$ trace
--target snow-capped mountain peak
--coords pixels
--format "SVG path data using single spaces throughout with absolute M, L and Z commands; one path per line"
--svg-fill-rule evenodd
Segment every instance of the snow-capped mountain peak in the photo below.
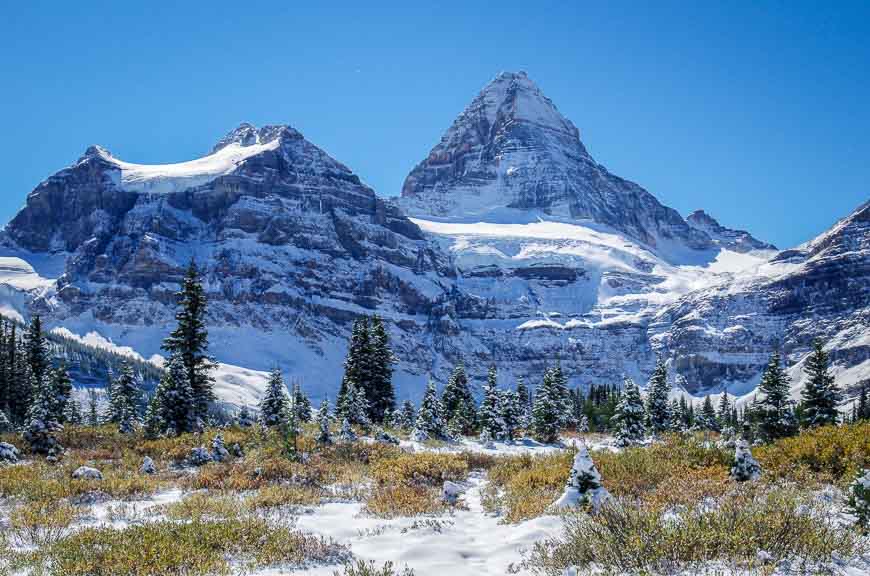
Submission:
M 403 185 L 401 205 L 412 216 L 426 218 L 504 221 L 511 209 L 519 220 L 528 219 L 528 213 L 572 221 L 590 221 L 608 226 L 652 248 L 675 244 L 684 249 L 705 250 L 714 247 L 708 235 L 689 226 L 676 211 L 663 205 L 640 186 L 613 175 L 591 158 L 579 137 L 579 131 L 523 72 L 500 74 L 481 91 L 458 117 L 426 158 L 411 171 Z
M 214 154 L 227 147 L 233 144 L 243 147 L 268 144 L 277 139 L 302 139 L 302 134 L 288 125 L 267 125 L 260 128 L 246 122 L 242 122 L 238 127 L 231 131 L 219 141 L 213 148 L 211 153 Z

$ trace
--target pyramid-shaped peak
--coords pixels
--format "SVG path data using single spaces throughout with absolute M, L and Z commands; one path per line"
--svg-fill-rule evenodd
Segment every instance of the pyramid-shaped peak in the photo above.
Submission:
M 231 131 L 219 141 L 213 148 L 211 152 L 214 153 L 222 149 L 231 144 L 237 144 L 243 147 L 260 144 L 266 144 L 278 138 L 293 139 L 299 139 L 303 137 L 298 131 L 288 125 L 283 124 L 273 125 L 267 125 L 259 128 L 252 124 L 243 121 L 240 125 Z

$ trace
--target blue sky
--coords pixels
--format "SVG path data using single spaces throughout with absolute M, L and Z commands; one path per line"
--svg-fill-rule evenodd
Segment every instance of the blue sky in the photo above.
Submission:
M 38 181 L 77 159 L 89 144 L 100 143 L 124 160 L 142 163 L 181 161 L 203 155 L 222 135 L 241 122 L 290 124 L 356 172 L 382 195 L 397 195 L 407 172 L 422 158 L 473 96 L 499 71 L 523 69 L 579 128 L 588 150 L 614 173 L 639 183 L 682 214 L 703 207 L 726 225 L 744 228 L 785 248 L 809 239 L 868 199 L 870 160 L 870 2 L 770 2 L 380 2 L 249 2 L 168 3 L 98 2 L 21 2 L 6 7 L 0 20 L 0 99 L 5 137 L 0 140 L 3 179 L 0 197 L 0 221 L 9 220 Z

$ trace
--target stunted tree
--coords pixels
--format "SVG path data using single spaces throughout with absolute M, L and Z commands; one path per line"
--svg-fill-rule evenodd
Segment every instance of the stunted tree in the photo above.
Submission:
M 435 383 L 430 378 L 416 417 L 415 426 L 411 437 L 417 441 L 421 441 L 432 438 L 439 439 L 444 437 L 445 429 L 445 425 L 443 419 L 443 409 L 437 394 Z
M 266 392 L 259 405 L 260 419 L 261 424 L 265 427 L 275 427 L 282 426 L 289 412 L 290 404 L 284 380 L 280 370 L 276 367 L 271 372 L 267 385 Z
M 456 365 L 445 386 L 441 399 L 444 419 L 458 432 L 462 434 L 471 434 L 475 427 L 477 419 L 475 401 L 468 383 L 467 375 L 463 363 Z
M 501 437 L 502 433 L 502 428 L 499 410 L 499 392 L 497 388 L 497 373 L 496 368 L 493 364 L 489 369 L 487 380 L 483 390 L 483 397 L 478 414 L 478 420 L 482 435 L 486 436 L 491 439 L 496 439 Z
M 128 362 L 122 361 L 120 373 L 113 386 L 112 399 L 119 429 L 122 434 L 131 434 L 141 422 L 139 410 L 142 400 L 142 393 L 133 370 Z
M 199 421 L 206 422 L 209 406 L 215 399 L 213 390 L 214 382 L 212 372 L 216 365 L 208 352 L 208 333 L 206 325 L 206 317 L 207 301 L 200 274 L 195 262 L 192 259 L 183 280 L 181 289 L 176 295 L 178 299 L 178 309 L 176 313 L 177 326 L 163 342 L 162 348 L 172 356 L 179 356 L 192 392 L 194 418 Z
M 196 431 L 200 429 L 200 424 L 196 419 L 194 411 L 193 392 L 182 359 L 176 355 L 171 357 L 152 398 L 150 400 L 145 420 L 146 433 L 150 436 L 164 435 L 173 436 Z
M 781 365 L 779 352 L 774 352 L 769 361 L 762 376 L 758 391 L 763 395 L 753 406 L 754 416 L 757 420 L 760 434 L 764 441 L 769 442 L 785 437 L 795 435 L 797 431 L 797 423 L 794 411 L 794 403 L 790 397 L 790 380 Z
M 816 339 L 813 344 L 813 350 L 806 361 L 804 368 L 807 380 L 802 392 L 803 424 L 809 428 L 835 424 L 839 421 L 838 407 L 842 399 L 842 394 L 836 385 L 834 377 L 830 374 L 828 353 L 824 351 L 823 344 L 820 339 Z
M 612 420 L 615 427 L 615 434 L 619 445 L 626 446 L 639 442 L 643 439 L 645 434 L 644 423 L 645 414 L 643 401 L 638 387 L 631 378 L 626 377 L 623 385 L 622 394 L 616 408 L 615 414 Z
M 646 413 L 646 423 L 651 432 L 655 434 L 659 434 L 665 432 L 669 429 L 669 423 L 670 419 L 668 398 L 670 390 L 670 386 L 667 378 L 667 369 L 662 357 L 658 357 L 655 369 L 649 381 L 647 388 Z

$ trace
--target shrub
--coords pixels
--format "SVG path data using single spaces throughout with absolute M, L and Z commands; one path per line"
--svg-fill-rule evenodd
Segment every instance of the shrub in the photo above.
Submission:
M 232 573 L 228 558 L 251 569 L 280 563 L 297 566 L 310 562 L 342 561 L 350 555 L 346 549 L 329 541 L 282 527 L 271 527 L 261 519 L 235 519 L 219 521 L 197 521 L 182 523 L 170 521 L 156 521 L 123 529 L 105 528 L 87 528 L 48 547 L 34 562 L 54 573 L 70 576 L 142 576 L 150 574 L 195 576 Z
M 805 574 L 817 573 L 818 563 L 829 562 L 833 554 L 850 557 L 861 551 L 863 545 L 856 531 L 822 521 L 831 511 L 822 507 L 810 494 L 783 489 L 763 492 L 761 487 L 744 485 L 720 500 L 718 507 L 690 509 L 671 521 L 665 521 L 660 512 L 617 501 L 606 506 L 596 515 L 577 513 L 566 516 L 563 536 L 536 545 L 525 561 L 528 567 L 538 574 L 561 575 L 568 566 L 577 566 L 582 571 L 609 574 L 639 574 L 679 572 L 702 563 L 715 562 L 750 571 L 762 569 L 757 552 L 766 551 L 773 565 L 784 559 L 790 560 L 792 569 Z
M 820 483 L 833 482 L 844 488 L 860 470 L 866 467 L 870 468 L 870 422 L 862 422 L 857 424 L 838 426 L 827 426 L 805 431 L 797 436 L 779 440 L 772 444 L 754 449 L 753 453 L 764 471 L 765 478 L 794 480 L 802 483 L 814 481 Z
M 442 499 L 439 489 L 432 487 L 408 484 L 400 484 L 375 487 L 367 499 L 365 511 L 372 515 L 383 518 L 405 517 L 429 514 L 438 514 L 449 509 Z
M 459 481 L 464 480 L 468 473 L 468 463 L 462 456 L 448 453 L 415 453 L 413 454 L 403 454 L 394 458 L 378 460 L 372 467 L 371 473 L 374 480 L 381 484 L 391 486 L 399 484 L 419 484 L 440 487 L 444 480 Z
M 57 503 L 49 501 L 38 501 L 25 504 L 14 509 L 10 515 L 9 524 L 9 537 L 20 545 L 40 547 L 54 543 L 68 535 L 74 522 L 80 519 L 83 513 L 80 509 L 65 503 Z

